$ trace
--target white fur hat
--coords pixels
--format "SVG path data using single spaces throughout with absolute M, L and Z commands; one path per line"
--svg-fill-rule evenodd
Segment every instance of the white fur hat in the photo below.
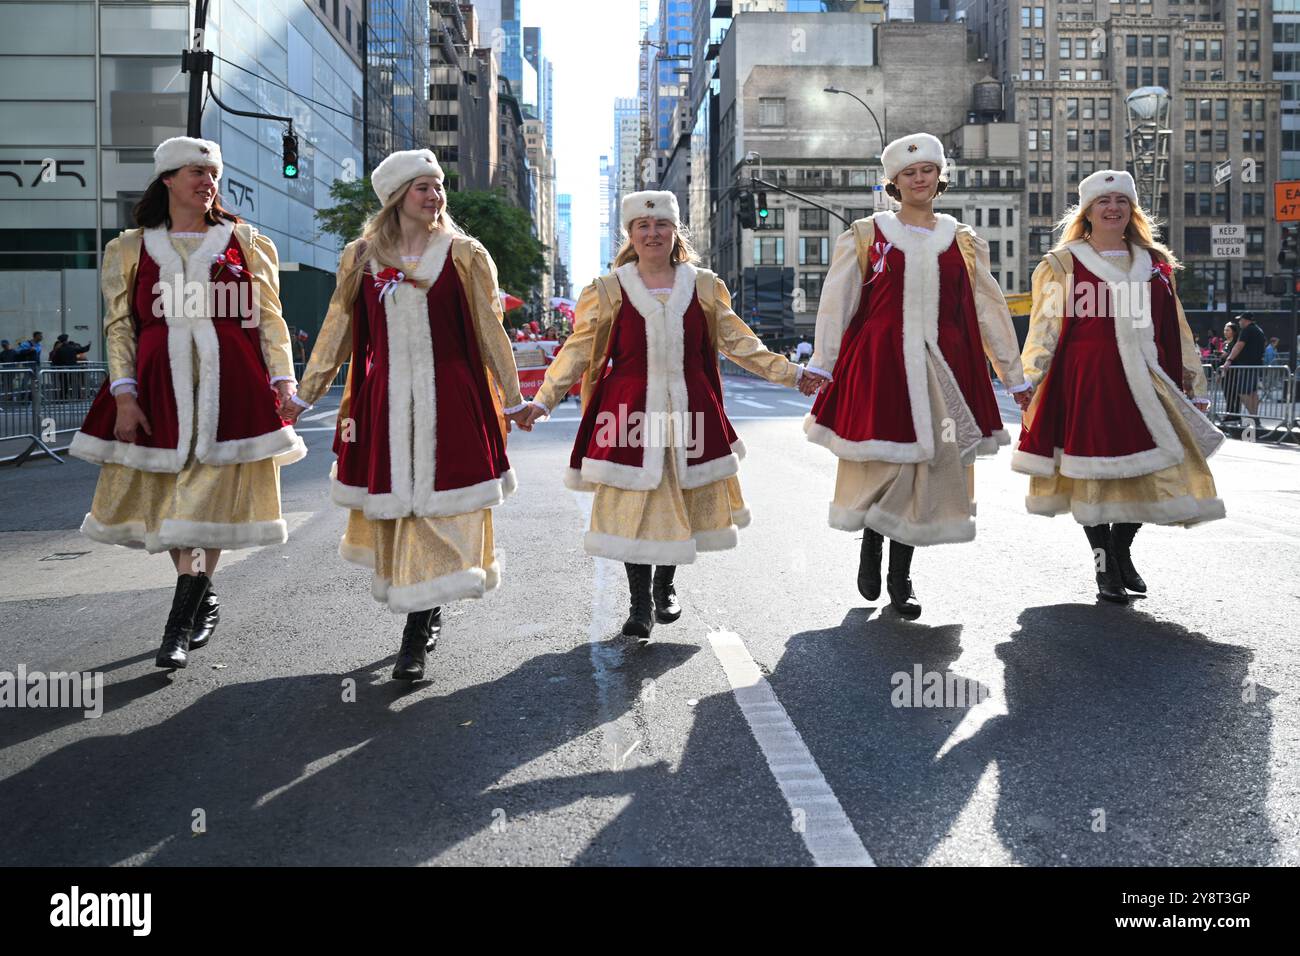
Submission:
M 428 148 L 394 152 L 384 159 L 371 173 L 371 181 L 373 188 L 381 203 L 386 204 L 391 196 L 403 185 L 413 179 L 428 175 L 443 177 L 443 172 L 434 153 Z
M 198 165 L 215 167 L 215 179 L 221 179 L 223 166 L 220 148 L 217 143 L 202 139 L 182 136 L 166 139 L 156 149 L 154 155 L 154 172 L 155 178 L 163 173 L 191 165 Z
M 621 203 L 621 220 L 624 230 L 628 230 L 632 221 L 639 218 L 652 217 L 658 219 L 671 220 L 675 227 L 680 225 L 680 214 L 678 201 L 671 191 L 641 191 L 625 195 Z
M 892 181 L 905 168 L 915 163 L 924 162 L 931 162 L 937 165 L 941 175 L 946 165 L 946 160 L 942 143 L 937 137 L 927 133 L 918 133 L 896 139 L 886 146 L 882 154 L 882 163 L 886 178 Z
M 1100 170 L 1083 179 L 1079 184 L 1080 208 L 1085 209 L 1100 196 L 1112 192 L 1119 192 L 1127 196 L 1134 205 L 1139 205 L 1135 182 L 1131 174 L 1126 171 L 1116 170 Z

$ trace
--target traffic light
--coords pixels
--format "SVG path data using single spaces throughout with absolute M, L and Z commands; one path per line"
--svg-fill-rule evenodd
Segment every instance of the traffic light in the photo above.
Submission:
M 1293 291 L 1300 294 L 1300 278 L 1293 280 L 1292 276 L 1287 274 L 1273 274 L 1265 277 L 1265 291 L 1267 295 L 1281 298 L 1291 295 Z
M 742 191 L 738 195 L 740 228 L 745 229 L 756 229 L 755 214 L 755 198 L 752 192 Z
M 282 146 L 282 169 L 284 178 L 294 179 L 298 178 L 299 172 L 298 145 L 297 136 L 291 132 L 286 132 L 283 137 Z
M 1288 228 L 1282 231 L 1280 247 L 1277 258 L 1278 265 L 1283 268 L 1294 269 L 1300 267 L 1300 252 L 1297 248 L 1297 230 Z
M 759 192 L 757 195 L 757 215 L 761 220 L 766 221 L 770 211 L 767 204 L 766 192 Z

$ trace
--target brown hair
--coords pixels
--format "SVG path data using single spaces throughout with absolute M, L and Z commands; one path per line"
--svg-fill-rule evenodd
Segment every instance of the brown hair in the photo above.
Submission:
M 889 196 L 897 201 L 901 202 L 901 190 L 895 185 L 893 181 L 886 180 L 885 191 Z M 933 198 L 936 198 L 948 189 L 949 183 L 947 179 L 939 178 L 936 185 L 936 190 Z
M 694 263 L 698 261 L 698 256 L 690 241 L 688 232 L 685 226 L 677 223 L 674 227 L 674 242 L 669 261 L 674 265 L 682 263 Z M 614 259 L 614 269 L 629 262 L 635 262 L 639 259 L 629 235 L 624 240 Z
M 1155 239 L 1154 228 L 1159 224 L 1146 213 L 1140 204 L 1130 199 L 1131 218 L 1124 231 L 1124 238 L 1127 242 L 1145 249 L 1175 269 L 1182 269 L 1182 264 L 1167 246 Z M 1090 238 L 1092 231 L 1091 221 L 1087 217 L 1091 204 L 1086 208 L 1078 205 L 1066 211 L 1056 225 L 1061 231 L 1061 238 L 1052 251 L 1057 251 L 1072 241 Z
M 161 173 L 150 183 L 141 199 L 133 208 L 132 215 L 137 226 L 151 228 L 163 225 L 170 228 L 172 224 L 169 211 L 169 193 L 163 178 L 173 176 L 179 172 L 178 168 Z M 227 211 L 222 206 L 219 187 L 214 196 L 212 205 L 203 218 L 208 225 L 217 225 L 224 221 L 239 223 L 244 221 L 237 215 Z

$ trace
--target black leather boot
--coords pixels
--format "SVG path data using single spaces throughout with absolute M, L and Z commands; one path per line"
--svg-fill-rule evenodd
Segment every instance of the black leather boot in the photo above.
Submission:
M 652 613 L 652 574 L 650 565 L 626 563 L 630 594 L 630 614 L 622 629 L 623 635 L 636 637 L 642 639 L 648 639 L 654 624 Z
M 210 582 L 206 575 L 179 575 L 171 609 L 165 627 L 162 642 L 155 661 L 156 666 L 171 669 L 187 667 L 187 654 L 194 623 Z
M 655 620 L 660 623 L 673 623 L 681 616 L 682 609 L 677 599 L 673 582 L 676 566 L 668 565 L 660 565 L 654 569 L 652 591 Z
M 873 601 L 879 598 L 881 590 L 881 569 L 884 537 L 870 528 L 866 528 L 863 535 L 857 579 L 857 587 L 860 593 L 866 600 Z
M 435 650 L 442 627 L 441 614 L 441 606 L 437 606 L 432 609 L 429 627 L 429 635 L 426 641 L 426 649 L 427 653 L 431 653 Z
M 1136 523 L 1114 523 L 1111 530 L 1111 538 L 1123 586 L 1128 590 L 1145 594 L 1148 587 L 1132 563 L 1130 549 L 1135 536 L 1141 525 Z
M 431 632 L 431 624 L 434 613 L 433 609 L 408 613 L 402 637 L 402 641 L 391 676 L 395 680 L 415 681 L 424 677 Z
M 1085 526 L 1084 531 L 1092 548 L 1099 597 L 1110 602 L 1127 605 L 1129 599 L 1123 583 L 1114 549 L 1109 525 Z
M 219 613 L 220 607 L 209 578 L 209 584 L 207 592 L 195 616 L 194 624 L 188 646 L 191 651 L 204 647 L 208 642 L 219 621 Z
M 889 562 L 887 578 L 887 590 L 892 607 L 902 617 L 913 620 L 919 617 L 922 609 L 920 604 L 916 601 L 910 575 L 910 567 L 914 548 L 891 539 L 889 551 Z

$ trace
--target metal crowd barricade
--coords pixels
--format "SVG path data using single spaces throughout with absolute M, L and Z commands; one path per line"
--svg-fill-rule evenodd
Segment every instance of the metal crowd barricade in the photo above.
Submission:
M 1208 415 L 1217 426 L 1243 430 L 1256 439 L 1280 434 L 1287 436 L 1300 431 L 1300 424 L 1297 420 L 1297 383 L 1300 377 L 1284 365 L 1267 366 L 1233 366 L 1227 369 L 1205 367 L 1209 386 L 1211 405 Z M 1241 398 L 1242 394 L 1254 394 L 1259 402 L 1253 412 Z
M 345 388 L 350 365 L 350 361 L 343 363 L 328 389 L 328 393 L 340 393 Z M 295 375 L 300 381 L 306 367 L 306 363 L 295 363 Z
M 0 442 L 13 442 L 17 452 L 0 459 L 0 463 L 20 465 L 33 455 L 50 457 L 61 463 L 71 439 L 60 447 L 60 436 L 69 436 L 80 427 L 94 397 L 107 375 L 106 366 L 101 363 L 84 363 L 74 366 L 38 367 L 28 364 L 0 365 Z

